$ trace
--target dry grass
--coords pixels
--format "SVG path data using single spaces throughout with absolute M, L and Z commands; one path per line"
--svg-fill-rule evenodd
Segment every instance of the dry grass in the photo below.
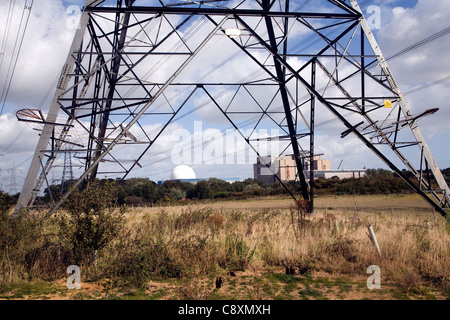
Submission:
M 87 296 L 106 298 L 112 291 L 124 298 L 123 288 L 133 288 L 131 298 L 136 297 L 136 289 L 140 295 L 157 299 L 211 299 L 220 298 L 243 299 L 302 299 L 307 298 L 324 299 L 392 298 L 392 294 L 385 291 L 375 298 L 365 287 L 366 271 L 369 265 L 378 265 L 381 269 L 382 284 L 394 285 L 401 299 L 415 294 L 424 298 L 431 290 L 439 292 L 439 298 L 448 297 L 450 280 L 450 238 L 447 221 L 427 208 L 421 200 L 411 196 L 333 197 L 319 198 L 316 202 L 316 213 L 299 220 L 291 199 L 269 198 L 247 201 L 228 201 L 184 206 L 130 209 L 125 213 L 126 225 L 117 238 L 100 252 L 95 267 L 83 269 L 84 282 L 98 283 L 99 292 Z M 367 225 L 373 226 L 381 253 L 377 252 L 368 235 Z M 227 279 L 223 289 L 214 289 L 214 279 L 220 275 Z M 293 276 L 285 274 L 285 268 L 296 271 Z M 361 287 L 365 288 L 364 295 L 356 294 Z M 234 272 L 238 277 L 230 276 Z
M 445 219 L 422 208 L 403 210 L 398 206 L 394 208 L 387 203 L 384 211 L 376 210 L 370 204 L 370 209 L 364 211 L 357 203 L 365 203 L 359 198 L 347 198 L 345 205 L 336 206 L 332 209 L 325 205 L 314 214 L 306 217 L 302 224 L 293 223 L 289 207 L 293 202 L 289 200 L 277 200 L 275 208 L 269 208 L 261 201 L 262 208 L 258 208 L 256 202 L 252 202 L 249 209 L 241 208 L 246 204 L 240 203 L 209 204 L 186 207 L 135 209 L 127 214 L 127 218 L 129 230 L 138 230 L 142 234 L 152 235 L 159 234 L 169 246 L 180 241 L 197 238 L 208 239 L 205 250 L 209 250 L 209 263 L 215 263 L 223 260 L 226 254 L 226 240 L 232 235 L 239 237 L 247 247 L 256 249 L 247 267 L 253 271 L 276 266 L 291 267 L 301 273 L 325 272 L 332 275 L 362 276 L 366 274 L 367 267 L 371 265 L 379 265 L 382 272 L 382 281 L 399 283 L 405 291 L 425 285 L 445 291 L 449 289 L 450 261 L 450 238 L 447 232 Z M 373 225 L 382 254 L 378 254 L 368 235 L 367 224 Z M 430 230 L 425 226 L 427 220 Z

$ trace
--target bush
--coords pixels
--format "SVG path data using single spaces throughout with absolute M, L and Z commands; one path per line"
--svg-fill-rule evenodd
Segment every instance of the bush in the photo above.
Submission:
M 182 270 L 171 255 L 168 248 L 168 244 L 160 236 L 155 239 L 136 239 L 129 241 L 125 240 L 115 245 L 113 251 L 115 254 L 112 261 L 106 266 L 106 275 L 113 277 L 118 277 L 124 285 L 130 286 L 141 287 L 147 283 L 152 277 L 169 278 L 175 278 L 180 277 Z
M 53 241 L 47 237 L 42 244 L 30 249 L 25 256 L 25 264 L 27 272 L 30 276 L 50 281 L 61 277 L 65 272 L 68 266 L 72 264 L 72 252 L 59 241 Z
M 186 197 L 186 192 L 183 190 L 176 188 L 170 188 L 168 195 L 171 200 L 180 200 Z
M 222 191 L 214 193 L 213 198 L 216 199 L 221 199 L 226 198 L 228 197 L 228 193 L 229 192 Z
M 39 220 L 32 216 L 27 216 L 23 213 L 19 213 L 13 220 L 9 213 L 11 203 L 10 203 L 6 195 L 0 194 L 0 278 L 4 283 L 13 281 L 26 276 L 25 263 L 25 257 L 27 253 L 36 243 L 40 237 Z
M 244 193 L 245 192 L 252 193 L 250 192 L 261 190 L 262 188 L 261 186 L 255 183 L 256 184 L 251 184 L 247 185 L 244 189 Z
M 186 239 L 182 239 L 177 242 L 175 247 L 179 261 L 179 265 L 182 266 L 182 271 L 183 275 L 189 277 L 209 274 L 214 272 L 216 267 L 215 260 L 216 258 L 214 254 L 216 248 L 215 248 L 214 244 L 209 235 L 205 236 L 193 235 Z
M 246 243 L 241 237 L 236 235 L 237 236 L 227 236 L 225 244 L 225 252 L 226 250 L 225 260 L 218 264 L 223 268 L 234 271 L 245 271 L 249 264 L 252 259 L 256 249 L 256 245 L 251 251 L 249 246 Z
M 194 210 L 190 207 L 185 210 L 182 210 L 181 214 L 175 219 L 174 224 L 175 229 L 179 230 L 180 229 L 188 229 L 197 224 L 201 223 L 205 221 L 210 217 L 213 212 L 211 208 L 206 208 Z
M 132 196 L 127 196 L 125 201 L 126 205 L 134 207 L 139 207 L 143 205 L 143 202 L 141 198 L 137 196 L 131 195 Z
M 68 215 L 63 216 L 60 222 L 60 231 L 61 237 L 67 241 L 72 251 L 75 265 L 84 263 L 89 264 L 95 260 L 95 253 L 103 248 L 117 236 L 124 222 L 123 215 L 114 213 L 114 207 L 117 193 L 117 189 L 114 183 L 106 181 L 102 183 L 98 181 L 93 181 L 88 189 L 75 191 L 64 204 L 64 208 L 68 211 Z

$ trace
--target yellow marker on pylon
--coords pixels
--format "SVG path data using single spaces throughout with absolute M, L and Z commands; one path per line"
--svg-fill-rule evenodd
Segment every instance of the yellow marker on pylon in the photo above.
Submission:
M 384 100 L 384 104 L 385 108 L 392 108 L 392 101 L 390 100 Z

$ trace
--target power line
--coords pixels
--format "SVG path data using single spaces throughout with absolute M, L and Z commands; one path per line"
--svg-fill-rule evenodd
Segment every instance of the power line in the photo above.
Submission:
M 6 53 L 7 43 L 9 38 L 9 34 L 12 22 L 12 14 L 14 10 L 16 0 L 10 0 L 10 4 L 9 6 L 7 18 L 1 46 L 0 51 L 1 56 L 0 61 L 0 72 L 3 65 L 4 58 Z
M 409 94 L 417 92 L 428 88 L 442 83 L 446 81 L 450 80 L 450 75 L 447 76 L 440 79 L 418 87 L 414 88 L 411 89 L 403 93 L 405 94 Z
M 25 0 L 24 10 L 23 11 L 15 43 L 10 65 L 8 71 L 5 81 L 5 85 L 3 89 L 2 94 L 0 101 L 2 105 L 0 113 L 0 117 L 2 115 L 7 99 L 17 64 L 20 54 L 26 32 L 31 14 L 31 11 L 33 6 L 34 0 L 31 0 L 31 4 L 27 5 L 29 0 Z M 21 31 L 24 18 L 27 11 L 28 12 L 23 30 L 22 35 L 20 35 L 20 31 Z M 19 45 L 18 49 L 16 54 L 16 50 L 18 43 Z
M 399 57 L 422 46 L 427 44 L 440 38 L 450 33 L 450 27 L 448 27 L 432 35 L 413 44 L 401 50 L 400 50 L 386 58 L 386 61 L 389 61 Z M 368 68 L 375 64 L 378 60 L 374 60 L 365 67 Z
M 386 58 L 386 60 L 389 60 L 394 59 L 409 52 L 429 43 L 442 37 L 450 33 L 450 27 L 448 27 L 444 29 L 422 40 L 417 42 L 412 45 L 405 48 Z

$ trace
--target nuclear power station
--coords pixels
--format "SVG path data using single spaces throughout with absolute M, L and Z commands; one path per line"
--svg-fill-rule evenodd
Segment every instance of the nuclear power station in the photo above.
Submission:
M 265 157 L 259 157 L 256 164 L 254 164 L 254 178 L 268 184 L 274 183 L 278 181 L 298 181 L 298 172 L 296 168 L 295 155 L 283 155 L 278 157 L 267 156 Z M 330 178 L 337 177 L 341 179 L 348 178 L 360 178 L 365 176 L 366 169 L 340 169 L 342 170 L 331 169 L 331 161 L 323 159 L 323 154 L 316 154 L 312 160 L 308 155 L 303 158 L 303 166 L 307 173 L 307 178 L 310 184 L 312 179 L 325 178 L 325 179 Z

